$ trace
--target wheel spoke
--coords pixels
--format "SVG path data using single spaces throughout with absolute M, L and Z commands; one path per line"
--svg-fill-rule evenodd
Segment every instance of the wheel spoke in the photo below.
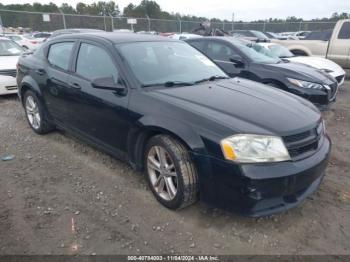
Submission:
M 154 158 L 154 156 L 149 155 L 148 158 L 148 167 L 159 172 L 160 172 L 160 171 L 161 167 L 160 169 L 161 164 Z
M 165 180 L 163 176 L 160 180 L 159 184 L 160 185 L 156 187 L 157 192 L 160 193 L 164 192 Z
M 28 102 L 33 110 L 35 110 L 33 109 L 37 106 L 36 105 L 32 97 L 30 95 L 28 98 Z
M 167 176 L 173 177 L 171 176 L 176 177 L 177 177 L 177 175 L 176 171 L 169 171 L 171 172 L 167 172 Z
M 166 167 L 165 167 L 168 172 L 169 172 L 173 169 L 175 168 L 173 163 L 172 162 L 169 166 L 167 163 Z
M 27 113 L 33 113 L 33 109 L 29 106 L 31 105 L 27 105 L 26 110 L 27 108 Z
M 31 116 L 33 117 L 33 127 L 35 127 L 35 129 L 38 125 L 37 119 L 35 115 Z
M 156 150 L 157 154 L 160 164 L 161 167 L 165 167 L 167 165 L 166 154 L 163 148 L 159 147 L 156 147 Z
M 157 178 L 157 179 L 154 184 L 155 187 L 158 187 L 162 179 L 164 179 L 164 176 L 163 175 L 159 175 Z
M 30 124 L 33 125 L 33 115 L 29 113 L 27 114 Z
M 175 197 L 176 193 L 176 189 L 171 178 L 169 177 L 165 177 L 164 179 L 168 195 L 169 195 L 170 199 L 173 199 Z
M 38 113 L 34 115 L 34 116 L 36 123 L 36 124 L 37 129 L 40 125 L 40 117 Z

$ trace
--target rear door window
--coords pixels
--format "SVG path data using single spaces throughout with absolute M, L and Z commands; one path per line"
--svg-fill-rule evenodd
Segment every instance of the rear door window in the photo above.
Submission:
M 54 66 L 64 70 L 68 70 L 69 66 L 69 63 L 74 44 L 74 42 L 59 42 L 61 43 L 56 43 L 51 45 L 49 49 L 48 58 L 49 63 Z
M 342 26 L 342 27 L 338 35 L 338 39 L 350 39 L 350 22 L 345 22 Z

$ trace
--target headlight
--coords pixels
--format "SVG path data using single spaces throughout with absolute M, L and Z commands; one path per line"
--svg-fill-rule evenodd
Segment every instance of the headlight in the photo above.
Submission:
M 287 78 L 289 82 L 297 86 L 302 88 L 313 89 L 317 89 L 321 90 L 326 88 L 323 85 L 316 83 L 300 80 L 297 79 Z
M 286 161 L 291 159 L 287 150 L 281 138 L 279 137 L 259 135 L 245 134 L 239 134 L 226 138 L 221 141 L 221 146 L 225 159 L 233 161 L 243 163 L 250 163 L 273 162 L 277 162 Z

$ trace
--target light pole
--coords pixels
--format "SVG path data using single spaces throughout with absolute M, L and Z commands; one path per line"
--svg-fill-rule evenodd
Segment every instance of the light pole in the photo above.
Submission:
M 62 10 L 60 8 L 59 11 L 60 12 L 62 16 L 64 29 L 66 29 L 66 23 L 65 16 Z
M 152 31 L 149 29 L 151 29 L 150 18 L 146 13 L 146 17 L 148 22 L 148 32 Z
M 113 33 L 114 30 L 114 26 L 113 15 L 110 15 L 111 19 L 111 27 Z
M 104 27 L 105 31 L 107 31 L 106 24 L 106 7 L 107 6 L 103 5 L 103 13 Z
M 182 32 L 182 25 L 181 16 L 178 16 L 179 26 L 179 31 L 181 35 Z
M 232 14 L 232 31 L 234 31 L 234 11 Z

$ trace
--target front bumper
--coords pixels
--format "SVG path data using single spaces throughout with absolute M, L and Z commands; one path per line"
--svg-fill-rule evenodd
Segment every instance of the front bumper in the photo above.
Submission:
M 336 79 L 338 83 L 338 87 L 342 86 L 344 83 L 346 76 L 346 72 L 342 70 L 343 71 L 339 73 L 339 72 L 330 73 L 330 75 Z
M 255 217 L 264 216 L 283 211 L 295 207 L 316 190 L 322 181 L 328 161 L 331 145 L 329 138 L 327 137 L 316 153 L 309 157 L 298 161 L 263 164 L 246 164 L 238 165 L 234 163 L 206 156 L 198 155 L 193 155 L 196 163 L 200 177 L 200 196 L 203 201 L 211 205 L 223 208 L 227 210 L 237 212 L 243 215 Z
M 15 78 L 11 76 L 5 76 L 1 75 L 0 78 L 0 95 L 12 94 L 17 93 L 18 89 L 17 88 L 16 78 Z
M 336 97 L 339 85 L 335 87 L 335 91 L 309 89 L 297 87 L 291 85 L 289 88 L 290 88 L 290 92 L 291 92 L 296 95 L 300 96 L 308 100 L 314 104 L 321 109 L 323 108 L 327 108 L 328 105 L 336 101 Z

